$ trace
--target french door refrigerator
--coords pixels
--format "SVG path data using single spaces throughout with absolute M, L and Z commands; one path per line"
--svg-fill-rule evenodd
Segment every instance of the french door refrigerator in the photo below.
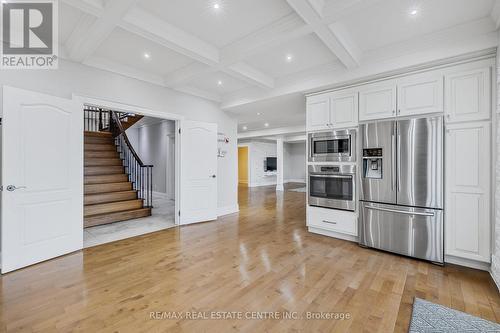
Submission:
M 444 260 L 443 220 L 443 116 L 382 121 L 360 125 L 362 156 L 359 228 L 360 232 L 359 243 L 363 246 L 375 248 L 442 264 Z

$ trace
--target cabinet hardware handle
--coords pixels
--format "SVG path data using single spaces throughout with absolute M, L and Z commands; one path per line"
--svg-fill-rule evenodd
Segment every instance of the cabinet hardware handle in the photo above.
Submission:
M 337 224 L 337 222 L 330 221 L 326 220 L 323 220 L 324 223 Z

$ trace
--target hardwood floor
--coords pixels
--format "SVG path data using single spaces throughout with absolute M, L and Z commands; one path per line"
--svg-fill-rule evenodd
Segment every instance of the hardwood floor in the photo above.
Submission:
M 175 228 L 91 248 L 0 277 L 0 331 L 91 332 L 159 332 L 174 331 L 197 332 L 280 332 L 284 331 L 325 332 L 407 332 L 414 296 L 419 297 L 493 321 L 500 321 L 500 297 L 488 273 L 449 265 L 443 268 L 424 262 L 359 247 L 357 244 L 308 233 L 305 227 L 305 193 L 284 191 L 276 196 L 272 187 L 254 189 L 240 188 L 240 213 L 223 217 L 217 221 Z M 344 320 L 269 319 L 265 320 L 247 319 L 256 315 L 251 311 L 289 311 L 291 315 L 305 316 L 307 312 L 346 312 L 350 317 Z M 211 315 L 210 311 L 242 311 L 244 320 L 200 319 L 200 315 Z M 165 319 L 166 314 L 171 311 L 179 312 L 194 311 L 198 319 Z

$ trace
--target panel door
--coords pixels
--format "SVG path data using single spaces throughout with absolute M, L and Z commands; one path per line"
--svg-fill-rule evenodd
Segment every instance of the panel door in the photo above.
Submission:
M 381 119 L 388 118 L 396 116 L 396 82 L 393 80 L 370 84 L 361 87 L 359 93 L 359 120 L 361 121 Z
M 491 181 L 490 170 L 491 164 L 490 155 L 490 126 L 489 121 L 469 124 L 454 124 L 448 126 L 446 139 L 446 205 L 445 210 L 446 254 L 468 259 L 486 262 L 490 262 L 490 201 Z
M 2 273 L 4 273 L 81 249 L 83 245 L 83 114 L 79 104 L 74 101 L 5 86 L 3 90 L 2 173 L 3 186 L 2 197 L 2 230 L 1 235 Z
M 341 92 L 336 92 L 331 95 L 330 106 L 331 104 L 331 113 L 330 118 L 334 128 L 341 128 L 356 127 L 358 124 L 358 93 L 354 91 L 339 91 Z
M 446 119 L 448 123 L 487 120 L 491 118 L 491 71 L 490 67 L 483 68 L 465 71 L 449 74 L 445 76 L 446 106 Z
M 214 220 L 217 218 L 217 124 L 191 121 L 182 121 L 181 137 L 181 205 L 180 224 L 186 224 Z
M 411 76 L 398 81 L 398 115 L 403 116 L 409 116 L 433 113 L 438 113 L 443 112 L 444 96 L 443 76 L 440 74 L 430 74 L 426 73 Z
M 330 110 L 330 94 L 323 94 L 321 95 L 312 96 L 307 98 L 307 111 L 306 109 L 307 117 L 307 131 L 311 131 L 322 130 L 327 129 L 331 127 Z

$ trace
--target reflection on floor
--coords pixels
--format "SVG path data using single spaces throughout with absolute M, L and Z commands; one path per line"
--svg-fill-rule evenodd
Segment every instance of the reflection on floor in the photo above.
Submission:
M 92 227 L 84 229 L 84 248 L 90 247 L 106 243 L 124 239 L 157 231 L 170 228 L 175 226 L 174 207 L 174 201 L 153 194 L 153 208 L 151 217 L 142 218 Z

